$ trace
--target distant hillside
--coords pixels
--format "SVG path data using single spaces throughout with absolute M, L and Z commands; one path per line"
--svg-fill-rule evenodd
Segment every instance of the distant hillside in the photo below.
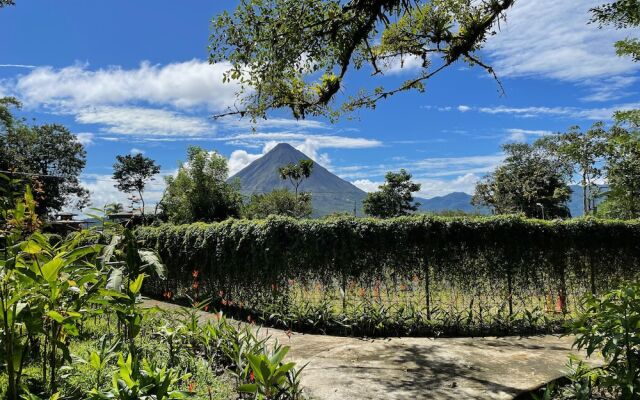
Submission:
M 453 192 L 448 194 L 427 199 L 423 198 L 416 198 L 417 202 L 421 203 L 419 210 L 421 212 L 432 212 L 455 211 L 463 211 L 467 213 L 473 213 L 488 214 L 489 210 L 482 208 L 477 208 L 471 204 L 471 195 L 463 192 Z
M 299 190 L 311 193 L 314 211 L 313 216 L 320 216 L 338 212 L 344 212 L 353 213 L 354 205 L 357 209 L 357 214 L 362 216 L 362 200 L 366 197 L 366 193 L 352 184 L 333 174 L 320 165 L 315 163 L 311 176 L 302 183 Z M 256 160 L 229 179 L 239 178 L 243 194 L 249 195 L 253 193 L 264 193 L 269 192 L 276 188 L 291 188 L 290 182 L 281 180 L 278 174 L 278 168 L 289 163 L 295 163 L 302 159 L 310 158 L 287 143 L 280 143 L 262 157 Z
M 483 214 L 489 214 L 489 209 L 476 209 L 471 203 L 472 195 L 462 192 L 454 192 L 446 195 L 429 199 L 416 198 L 416 201 L 422 203 L 419 211 L 426 212 L 440 212 L 450 210 L 458 210 L 471 213 L 476 212 Z M 583 215 L 583 194 L 582 187 L 575 185 L 571 185 L 572 194 L 568 204 L 572 217 L 579 217 Z M 607 187 L 602 187 L 603 191 Z

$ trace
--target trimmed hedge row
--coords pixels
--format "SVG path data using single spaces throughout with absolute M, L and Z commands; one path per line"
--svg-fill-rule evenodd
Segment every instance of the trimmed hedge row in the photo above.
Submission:
M 277 217 L 260 220 L 230 220 L 220 223 L 140 228 L 136 235 L 148 246 L 157 249 L 168 267 L 168 280 L 152 284 L 151 295 L 160 296 L 168 292 L 179 295 L 193 293 L 193 271 L 198 271 L 198 292 L 201 297 L 211 295 L 219 301 L 233 302 L 257 310 L 269 308 L 275 287 L 284 292 L 295 281 L 297 286 L 314 287 L 342 296 L 344 302 L 353 287 L 360 288 L 361 296 L 382 300 L 381 287 L 385 292 L 385 299 L 396 302 L 398 291 L 406 290 L 406 282 L 419 280 L 426 316 L 437 310 L 480 307 L 488 312 L 501 304 L 508 307 L 509 316 L 529 310 L 541 301 L 559 298 L 564 313 L 577 306 L 577 300 L 582 294 L 610 288 L 619 281 L 636 278 L 640 269 L 640 222 L 606 221 L 591 219 L 560 221 L 531 220 L 514 217 L 476 217 L 472 218 L 413 216 L 385 220 L 346 217 L 321 220 L 299 220 Z

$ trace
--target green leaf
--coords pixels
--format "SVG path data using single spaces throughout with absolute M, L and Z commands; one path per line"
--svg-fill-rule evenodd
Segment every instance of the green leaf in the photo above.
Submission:
M 50 318 L 59 323 L 62 324 L 65 318 L 59 313 L 57 311 L 53 310 L 49 311 L 48 310 L 47 314 Z
M 43 265 L 41 269 L 43 278 L 49 283 L 53 282 L 57 279 L 60 269 L 64 266 L 65 262 L 61 257 L 56 257 Z
M 122 268 L 114 268 L 110 274 L 106 285 L 106 289 L 111 291 L 120 292 L 122 291 L 123 274 L 124 272 Z
M 159 255 L 155 251 L 146 249 L 142 249 L 138 251 L 140 258 L 144 264 L 144 267 L 152 267 L 158 277 L 163 280 L 166 278 L 166 267 L 162 262 Z
M 137 278 L 132 282 L 130 283 L 129 288 L 132 294 L 138 294 L 141 290 L 144 278 L 144 274 L 139 274 Z
M 258 387 L 257 385 L 252 383 L 253 384 L 245 384 L 238 386 L 238 388 L 237 390 L 242 393 L 256 393 L 258 389 Z

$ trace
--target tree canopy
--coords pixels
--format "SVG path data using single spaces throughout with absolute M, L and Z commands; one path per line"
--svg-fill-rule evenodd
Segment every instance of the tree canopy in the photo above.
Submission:
M 363 202 L 364 212 L 371 216 L 382 218 L 388 218 L 406 215 L 417 210 L 420 205 L 419 203 L 414 203 L 414 199 L 412 193 L 420 190 L 421 185 L 411 181 L 412 175 L 402 168 L 398 173 L 392 172 L 388 172 L 385 177 L 385 183 L 380 186 L 378 192 L 369 193 Z
M 27 181 L 31 185 L 36 202 L 38 215 L 43 216 L 50 212 L 57 211 L 68 205 L 81 208 L 88 203 L 88 191 L 81 186 L 79 177 L 86 164 L 86 153 L 84 147 L 66 127 L 57 124 L 29 125 L 14 116 L 11 107 L 20 108 L 20 102 L 13 98 L 1 98 L 0 103 L 0 171 L 7 171 L 7 175 Z
M 603 177 L 603 171 L 601 167 L 601 163 L 605 154 L 607 133 L 603 123 L 599 122 L 583 133 L 578 126 L 571 127 L 568 131 L 545 137 L 538 140 L 536 145 L 544 147 L 553 156 L 558 157 L 559 161 L 566 164 L 572 168 L 572 172 L 579 176 L 579 184 L 583 191 L 583 209 L 584 215 L 592 214 L 596 209 L 597 198 L 600 194 L 600 187 L 597 183 L 598 178 Z
M 462 60 L 471 65 L 479 65 L 495 77 L 493 69 L 481 61 L 477 54 L 489 36 L 494 35 L 498 22 L 515 0 L 486 0 L 482 1 L 456 0 L 242 0 L 233 13 L 225 12 L 213 19 L 213 31 L 210 37 L 210 63 L 227 62 L 231 65 L 224 77 L 225 81 L 236 81 L 240 87 L 237 106 L 222 115 L 234 114 L 264 117 L 269 109 L 289 109 L 297 119 L 311 115 L 323 115 L 334 117 L 361 107 L 374 107 L 378 101 L 400 92 L 411 90 L 425 91 L 424 82 L 457 61 Z M 422 66 L 415 75 L 398 86 L 390 88 L 379 86 L 370 91 L 364 89 L 346 99 L 341 106 L 335 106 L 335 96 L 345 88 L 344 82 L 349 71 L 370 67 L 374 75 L 383 75 L 387 65 L 396 62 L 402 63 L 408 59 L 419 59 Z
M 306 218 L 310 216 L 313 210 L 311 200 L 311 195 L 307 193 L 302 193 L 298 195 L 286 189 L 276 189 L 271 192 L 263 194 L 254 194 L 245 208 L 244 215 L 249 218 L 254 219 L 258 219 L 265 218 L 271 215 L 287 216 L 297 218 Z
M 147 182 L 153 180 L 153 177 L 160 172 L 160 166 L 155 163 L 155 161 L 139 153 L 135 155 L 116 155 L 117 162 L 114 165 L 113 179 L 117 182 L 114 186 L 119 190 L 125 193 L 130 193 L 137 192 L 142 204 L 141 211 L 144 218 L 145 204 L 143 194 Z
M 300 186 L 304 180 L 310 176 L 313 170 L 314 162 L 309 159 L 302 159 L 295 163 L 290 163 L 278 169 L 278 172 L 282 180 L 289 180 L 289 181 L 294 189 L 296 196 L 297 197 Z
M 521 213 L 528 217 L 535 218 L 541 218 L 571 217 L 566 203 L 570 197 L 571 191 L 568 185 L 571 174 L 571 167 L 563 160 L 553 157 L 541 146 L 522 143 L 514 143 L 502 146 L 506 156 L 502 164 L 477 184 L 472 201 L 474 205 L 490 207 L 495 214 L 517 214 Z
M 606 158 L 607 163 L 605 167 L 608 186 L 608 190 L 605 194 L 605 200 L 602 204 L 599 212 L 602 216 L 625 219 L 640 218 L 640 138 L 637 133 L 633 133 L 619 126 L 613 126 L 610 131 L 607 145 Z
M 209 222 L 223 220 L 227 218 L 240 216 L 242 205 L 242 200 L 238 184 L 227 182 L 228 168 L 226 158 L 214 151 L 210 152 L 197 146 L 191 146 L 188 150 L 188 159 L 186 163 L 180 165 L 176 176 L 170 176 L 164 177 L 167 185 L 161 204 L 162 213 L 166 219 L 173 223 L 186 223 L 198 221 Z

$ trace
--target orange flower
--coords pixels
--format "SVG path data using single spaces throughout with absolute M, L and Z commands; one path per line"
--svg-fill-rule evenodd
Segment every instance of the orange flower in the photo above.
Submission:
M 252 370 L 249 375 L 249 379 L 251 383 L 252 381 L 252 384 L 255 380 L 254 373 Z
M 196 386 L 196 382 L 194 381 L 190 381 L 188 387 L 188 392 L 193 393 L 195 390 Z
M 194 278 L 198 278 L 199 274 L 199 271 L 198 270 L 194 270 L 192 273 L 192 275 Z
M 166 291 L 163 293 L 163 297 L 168 300 L 172 298 L 173 297 L 173 293 L 170 291 Z
M 193 283 L 192 286 L 194 289 L 198 289 L 199 285 L 199 281 L 198 283 L 197 281 Z
M 365 289 L 363 288 L 359 288 L 358 294 L 359 296 L 364 297 L 365 295 Z

